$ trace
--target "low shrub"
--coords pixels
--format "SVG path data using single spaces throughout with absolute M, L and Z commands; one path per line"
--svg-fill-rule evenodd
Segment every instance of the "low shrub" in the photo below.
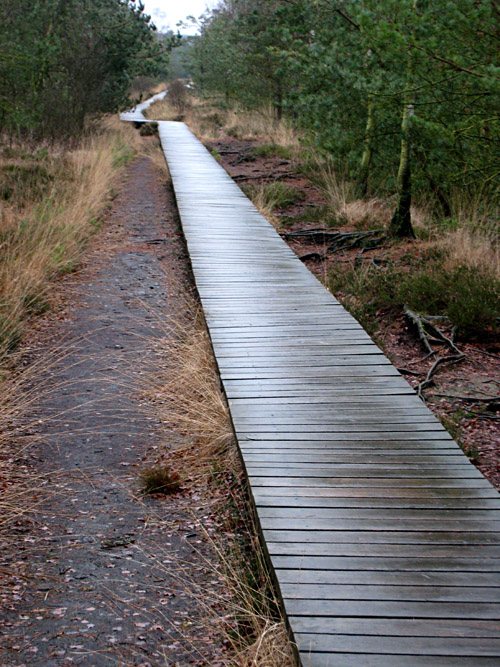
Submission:
M 264 144 L 257 146 L 252 149 L 252 154 L 256 157 L 268 158 L 273 157 L 279 157 L 287 159 L 292 157 L 292 152 L 289 147 L 283 146 L 276 144 Z
M 141 126 L 139 133 L 142 136 L 150 136 L 157 135 L 158 133 L 158 122 L 150 122 L 148 123 L 143 123 Z
M 456 329 L 459 337 L 469 339 L 484 337 L 500 328 L 500 281 L 494 274 L 485 268 L 481 270 L 465 265 L 451 265 L 436 257 L 417 267 L 399 266 L 390 266 L 386 269 L 369 266 L 351 267 L 346 270 L 337 269 L 329 275 L 329 287 L 334 292 L 340 292 L 345 295 L 347 303 L 359 317 L 361 309 L 361 317 L 372 316 L 380 309 L 400 308 L 406 303 L 411 309 L 423 314 L 447 316 Z
M 143 494 L 151 495 L 153 494 L 170 495 L 176 493 L 181 490 L 181 482 L 178 473 L 172 471 L 165 466 L 157 466 L 145 469 L 141 472 L 140 479 L 140 486 Z

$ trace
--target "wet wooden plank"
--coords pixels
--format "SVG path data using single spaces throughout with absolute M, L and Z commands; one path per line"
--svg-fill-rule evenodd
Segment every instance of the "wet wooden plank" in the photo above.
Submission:
M 457 637 L 452 635 L 448 637 L 406 637 L 400 635 L 396 637 L 364 635 L 360 632 L 356 634 L 296 633 L 296 640 L 302 645 L 307 646 L 310 651 L 335 653 L 340 651 L 345 652 L 351 651 L 360 654 L 363 650 L 368 654 L 372 653 L 385 654 L 387 660 L 392 656 L 408 652 L 412 655 L 425 656 L 441 656 L 449 658 L 457 656 L 470 656 L 498 658 L 498 638 Z
M 192 265 L 238 441 L 264 538 L 303 665 L 385 665 L 456 665 L 499 664 L 500 646 L 500 519 L 500 497 L 484 479 L 350 314 L 326 291 L 183 124 L 161 122 L 160 135 L 169 164 Z
M 451 571 L 429 573 L 420 571 L 415 572 L 381 571 L 377 573 L 370 571 L 356 569 L 352 570 L 326 569 L 307 570 L 301 569 L 288 569 L 276 568 L 276 574 L 281 585 L 290 584 L 327 585 L 338 586 L 345 585 L 399 587 L 402 598 L 407 599 L 405 587 L 419 587 L 423 589 L 438 587 L 450 588 L 455 587 L 470 590 L 471 586 L 471 573 L 458 573 Z M 497 596 L 493 601 L 499 601 L 500 583 L 498 577 L 495 573 L 478 572 L 474 575 L 472 584 L 475 589 L 487 588 L 492 594 Z M 309 632 L 313 631 L 311 626 L 303 622 L 302 627 L 307 627 Z M 496 629 L 500 637 L 500 624 Z M 298 591 L 298 597 L 302 597 L 302 591 Z
M 425 577 L 430 574 L 451 573 L 457 577 L 464 577 L 473 582 L 478 574 L 493 574 L 493 580 L 497 580 L 500 573 L 500 559 L 488 558 L 477 559 L 471 555 L 463 558 L 449 556 L 440 558 L 428 557 L 414 557 L 410 555 L 399 556 L 359 555 L 334 556 L 317 555 L 306 553 L 299 555 L 279 552 L 284 546 L 280 544 L 271 549 L 273 564 L 277 572 L 288 568 L 302 572 L 311 571 L 316 574 L 319 570 L 333 573 L 348 571 L 369 573 L 373 582 L 377 581 L 380 573 L 385 573 L 389 576 L 400 573 L 404 576 L 408 576 L 410 581 L 413 573 L 422 573 Z
M 361 665 L 365 667 L 388 667 L 388 665 L 395 665 L 399 667 L 498 667 L 498 659 L 476 656 L 469 657 L 455 656 L 451 657 L 447 656 L 426 655 L 422 656 L 414 655 L 404 655 L 400 652 L 393 655 L 356 652 L 317 652 L 307 649 L 300 652 L 301 664 L 305 667 L 357 667 Z
M 437 584 L 428 586 L 406 584 L 402 585 L 390 584 L 379 585 L 372 583 L 353 584 L 327 583 L 287 583 L 280 580 L 280 587 L 282 595 L 285 599 L 300 600 L 329 601 L 343 600 L 356 601 L 376 601 L 442 603 L 473 603 L 498 604 L 499 598 L 499 587 L 481 587 L 468 585 L 460 586 L 442 586 Z M 498 609 L 500 613 L 500 603 Z

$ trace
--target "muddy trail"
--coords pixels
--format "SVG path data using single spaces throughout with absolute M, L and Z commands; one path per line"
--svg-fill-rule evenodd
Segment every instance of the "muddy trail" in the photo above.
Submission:
M 39 381 L 45 388 L 35 414 L 27 415 L 31 421 L 41 420 L 39 443 L 30 452 L 30 473 L 48 496 L 34 522 L 21 522 L 4 566 L 22 573 L 4 614 L 1 665 L 138 665 L 217 664 L 221 649 L 208 633 L 197 601 L 188 590 L 187 580 L 210 593 L 217 584 L 205 569 L 206 547 L 199 528 L 193 525 L 189 491 L 163 499 L 141 496 L 138 486 L 139 471 L 147 459 L 155 456 L 160 440 L 182 437 L 162 431 L 152 415 L 143 409 L 142 376 L 154 364 L 153 343 L 165 333 L 165 325 L 183 309 L 182 290 L 192 290 L 187 259 L 177 219 L 173 196 L 149 158 L 139 158 L 128 167 L 118 195 L 82 271 L 66 281 L 63 291 L 70 304 L 63 322 L 54 324 L 49 316 L 35 354 L 58 358 Z

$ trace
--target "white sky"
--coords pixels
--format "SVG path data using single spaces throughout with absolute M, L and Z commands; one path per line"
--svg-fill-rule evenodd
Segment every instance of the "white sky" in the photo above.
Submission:
M 145 12 L 151 15 L 158 29 L 162 31 L 169 28 L 175 31 L 177 30 L 176 24 L 180 21 L 185 19 L 188 15 L 192 15 L 198 18 L 207 8 L 211 9 L 218 4 L 218 0 L 143 0 L 145 7 Z M 181 29 L 182 34 L 196 34 L 196 27 L 190 27 L 190 29 Z

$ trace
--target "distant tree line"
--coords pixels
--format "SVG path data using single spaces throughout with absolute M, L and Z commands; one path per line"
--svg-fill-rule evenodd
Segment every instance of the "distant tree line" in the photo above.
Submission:
M 160 43 L 142 4 L 126 0 L 13 0 L 0 0 L 0 131 L 40 137 L 62 136 L 81 131 L 88 116 L 97 113 L 114 111 L 124 103 L 130 83 L 135 76 L 142 75 L 154 76 L 165 69 L 171 44 L 168 40 Z
M 383 186 L 398 193 L 398 202 L 391 227 L 395 235 L 412 235 L 410 207 L 414 191 L 430 193 L 443 218 L 453 217 L 453 202 L 459 192 L 486 199 L 497 198 L 500 179 L 500 0 L 226 0 L 202 20 L 201 32 L 192 49 L 192 66 L 195 82 L 204 91 L 250 107 L 272 104 L 278 119 L 284 114 L 314 137 L 317 146 L 329 152 L 348 169 L 362 196 Z

